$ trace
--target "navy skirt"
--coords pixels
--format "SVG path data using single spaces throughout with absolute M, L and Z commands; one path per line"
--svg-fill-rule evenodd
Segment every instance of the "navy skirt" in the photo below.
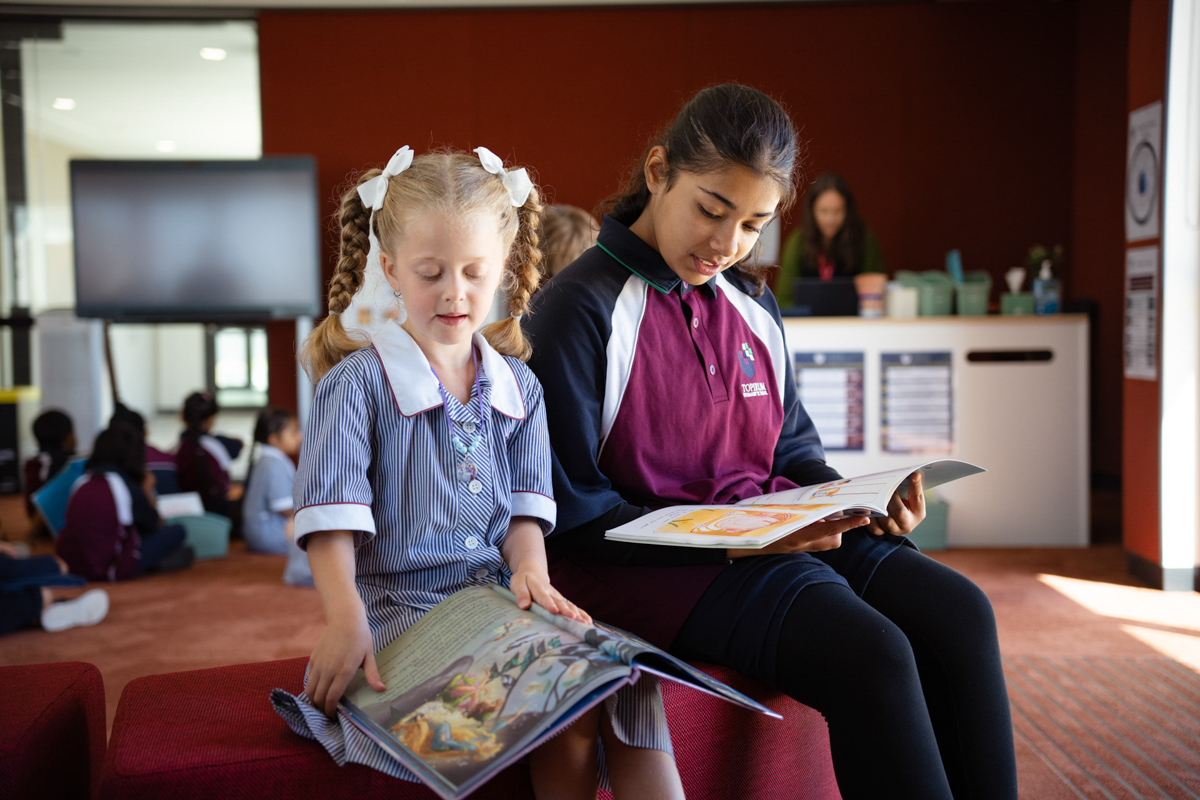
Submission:
M 684 658 L 720 663 L 775 686 L 778 644 L 784 620 L 797 596 L 808 586 L 831 583 L 845 586 L 861 597 L 875 570 L 885 557 L 901 546 L 916 547 L 907 538 L 888 534 L 876 536 L 857 529 L 845 533 L 840 548 L 818 553 L 753 556 L 737 559 L 714 578 L 691 611 L 674 641 L 671 651 Z

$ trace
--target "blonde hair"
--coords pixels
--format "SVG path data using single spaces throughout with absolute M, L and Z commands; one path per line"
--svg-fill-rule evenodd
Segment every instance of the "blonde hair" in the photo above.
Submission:
M 501 286 L 508 291 L 511 317 L 484 326 L 480 332 L 499 353 L 526 360 L 531 350 L 517 318 L 528 312 L 529 301 L 540 282 L 539 226 L 543 210 L 536 186 L 530 193 L 524 205 L 515 209 L 499 176 L 486 172 L 476 156 L 459 153 L 431 153 L 416 157 L 408 169 L 390 178 L 383 206 L 374 213 L 374 233 L 381 248 L 388 250 L 402 242 L 405 224 L 414 213 L 436 210 L 459 218 L 490 214 L 496 220 L 508 254 Z M 301 361 L 314 383 L 348 355 L 370 344 L 364 337 L 346 331 L 340 318 L 361 286 L 369 252 L 368 227 L 372 219 L 358 194 L 357 187 L 382 173 L 378 168 L 363 172 L 344 194 L 337 218 L 341 227 L 338 263 L 329 285 L 328 302 L 329 314 L 311 333 L 301 349 Z
M 546 207 L 542 222 L 542 247 L 545 257 L 544 266 L 545 278 L 553 277 L 596 243 L 598 231 L 597 224 L 592 216 L 582 209 L 571 205 L 555 204 Z

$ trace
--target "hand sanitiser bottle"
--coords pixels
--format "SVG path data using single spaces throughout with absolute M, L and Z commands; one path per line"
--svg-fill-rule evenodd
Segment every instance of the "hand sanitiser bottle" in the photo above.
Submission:
M 1033 289 L 1035 313 L 1040 314 L 1058 313 L 1060 305 L 1060 285 L 1058 280 L 1051 275 L 1051 263 L 1048 259 L 1042 262 L 1038 278 L 1033 281 Z

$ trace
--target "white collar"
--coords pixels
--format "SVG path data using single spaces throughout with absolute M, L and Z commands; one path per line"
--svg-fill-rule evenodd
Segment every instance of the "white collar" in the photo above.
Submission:
M 379 357 L 398 409 L 403 416 L 410 417 L 443 405 L 437 379 L 426 357 L 409 333 L 395 322 L 387 322 L 372 337 L 374 348 Z M 490 404 L 497 411 L 513 419 L 525 419 L 526 411 L 521 389 L 511 366 L 487 341 L 480 333 L 475 332 L 473 340 L 481 355 L 481 368 L 491 383 Z
M 216 438 L 208 434 L 202 434 L 198 440 L 200 446 L 210 454 L 218 463 L 222 470 L 228 473 L 232 465 L 232 459 L 226 447 Z
M 283 451 L 266 443 L 258 442 L 259 458 L 266 457 L 272 457 L 290 462 L 291 460 Z

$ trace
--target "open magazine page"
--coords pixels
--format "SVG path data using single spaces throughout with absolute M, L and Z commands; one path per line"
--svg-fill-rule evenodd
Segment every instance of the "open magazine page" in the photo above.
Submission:
M 599 622 L 588 625 L 566 617 L 550 613 L 535 602 L 530 609 L 541 618 L 595 647 L 613 658 L 631 665 L 637 665 L 642 671 L 649 672 L 712 694 L 742 707 L 777 718 L 782 718 L 773 711 L 631 633 Z M 492 589 L 515 602 L 515 598 L 508 589 L 493 584 Z
M 834 503 L 847 507 L 838 513 L 842 516 L 871 515 L 885 517 L 888 503 L 897 490 L 906 490 L 910 475 L 916 472 L 922 473 L 924 489 L 928 490 L 957 479 L 986 471 L 974 465 L 953 459 L 942 460 L 913 465 L 891 470 L 768 494 L 742 501 L 741 505 L 782 505 L 820 503 Z
M 609 692 L 596 692 L 601 686 L 627 683 L 632 670 L 627 664 L 616 661 L 569 632 L 515 606 L 510 600 L 483 586 L 461 591 L 446 599 L 375 656 L 386 691 L 374 692 L 359 672 L 343 697 L 343 709 L 352 721 L 444 797 L 459 797 L 523 754 L 540 735 L 565 717 L 572 718 L 587 708 L 578 702 L 592 694 L 595 703 Z

